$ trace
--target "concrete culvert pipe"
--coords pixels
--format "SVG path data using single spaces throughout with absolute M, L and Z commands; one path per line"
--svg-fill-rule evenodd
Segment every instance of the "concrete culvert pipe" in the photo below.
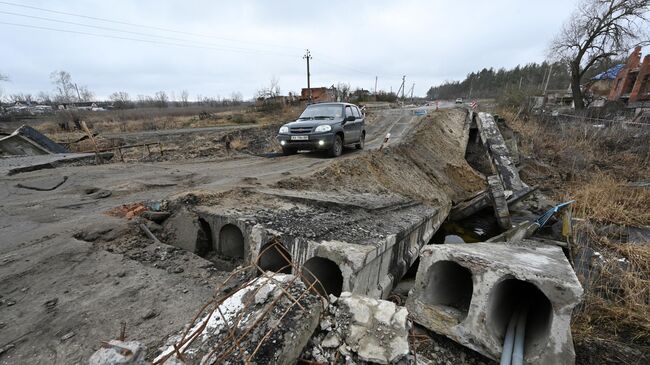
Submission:
M 473 283 L 471 271 L 455 262 L 451 261 L 438 261 L 429 268 L 428 275 L 429 279 L 423 298 L 428 304 L 445 306 L 453 309 L 457 311 L 457 318 L 459 322 L 465 319 L 467 315 L 471 301 L 473 292 Z
M 548 342 L 553 316 L 551 301 L 532 283 L 511 278 L 504 280 L 497 284 L 490 295 L 487 323 L 490 330 L 497 336 L 500 343 L 504 340 L 509 321 L 517 308 L 528 308 L 524 338 L 525 342 L 524 351 L 524 359 L 539 355 Z
M 280 242 L 273 241 L 266 244 L 261 248 L 258 260 L 258 265 L 261 270 L 287 274 L 291 274 L 292 269 L 290 265 L 291 263 L 291 255 Z
M 243 258 L 245 253 L 244 238 L 242 233 L 240 229 L 236 226 L 232 224 L 227 224 L 222 227 L 219 236 L 219 243 L 220 253 L 224 256 L 232 258 Z
M 214 246 L 212 232 L 211 228 L 209 224 L 206 220 L 200 218 L 198 219 L 199 225 L 199 230 L 197 234 L 197 238 L 195 248 L 195 254 L 205 258 L 210 252 L 214 250 Z
M 342 291 L 343 281 L 342 272 L 336 263 L 328 259 L 320 257 L 313 257 L 305 262 L 302 268 L 302 276 L 303 280 L 307 286 L 311 286 L 315 281 L 316 278 L 320 283 L 315 283 L 313 288 L 323 296 L 330 294 L 339 297 Z

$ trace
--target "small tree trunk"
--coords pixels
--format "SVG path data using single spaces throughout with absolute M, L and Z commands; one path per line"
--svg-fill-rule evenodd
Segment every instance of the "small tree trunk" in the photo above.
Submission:
M 584 103 L 581 87 L 581 81 L 579 65 L 577 67 L 574 63 L 571 67 L 571 85 L 572 95 L 574 102 L 574 106 L 576 110 L 583 110 L 585 106 Z

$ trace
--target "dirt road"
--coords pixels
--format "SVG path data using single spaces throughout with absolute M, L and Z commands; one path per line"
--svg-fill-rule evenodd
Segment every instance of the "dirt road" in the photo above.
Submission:
M 98 345 L 97 340 L 117 337 L 122 322 L 126 323 L 129 338 L 152 338 L 151 333 L 166 334 L 176 330 L 192 316 L 197 306 L 209 297 L 224 273 L 206 269 L 206 261 L 186 252 L 156 247 L 144 248 L 140 257 L 134 258 L 103 249 L 100 243 L 87 241 L 119 235 L 134 228 L 120 219 L 107 216 L 106 211 L 122 204 L 165 198 L 176 193 L 191 190 L 223 191 L 234 187 L 268 185 L 288 176 L 301 176 L 325 167 L 334 161 L 320 154 L 302 153 L 294 156 L 269 158 L 246 155 L 238 155 L 230 159 L 211 159 L 176 162 L 113 164 L 94 166 L 69 166 L 0 177 L 0 364 L 30 363 L 37 364 L 66 364 L 83 363 Z M 367 149 L 379 148 L 386 133 L 392 134 L 389 144 L 396 143 L 421 117 L 415 116 L 412 110 L 389 110 L 378 112 L 372 124 L 367 125 Z M 66 181 L 54 191 L 37 191 L 16 186 L 54 186 L 65 177 Z M 346 150 L 341 159 L 354 158 L 360 151 Z M 81 229 L 86 231 L 85 241 L 73 238 Z

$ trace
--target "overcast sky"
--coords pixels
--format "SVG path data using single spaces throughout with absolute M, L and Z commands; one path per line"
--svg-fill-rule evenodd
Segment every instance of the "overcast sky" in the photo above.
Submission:
M 377 75 L 379 89 L 397 91 L 402 75 L 406 75 L 407 91 L 415 82 L 415 95 L 424 95 L 430 86 L 449 80 L 462 79 L 467 73 L 486 67 L 507 67 L 544 60 L 547 45 L 573 10 L 577 0 L 478 0 L 306 1 L 112 0 L 108 1 L 72 0 L 24 1 L 14 0 L 8 2 L 54 11 L 58 13 L 0 3 L 0 72 L 9 76 L 11 81 L 0 84 L 5 93 L 52 91 L 49 75 L 53 70 L 67 70 L 78 85 L 86 85 L 101 99 L 116 91 L 126 91 L 134 98 L 139 94 L 153 94 L 160 89 L 178 95 L 182 89 L 189 90 L 191 100 L 198 95 L 225 97 L 238 90 L 248 100 L 273 77 L 278 78 L 283 94 L 306 86 L 306 64 L 302 57 L 306 48 L 311 50 L 313 58 L 311 63 L 312 87 L 327 86 L 341 82 L 372 90 Z M 56 31 L 52 29 L 115 37 L 109 38 Z M 37 29 L 1 23 L 19 24 L 50 29 Z M 114 23 L 86 17 L 100 18 L 129 24 Z M 69 23 L 84 24 L 99 28 L 86 27 Z M 61 12 L 87 16 L 75 17 Z M 151 41 L 142 42 L 125 38 Z

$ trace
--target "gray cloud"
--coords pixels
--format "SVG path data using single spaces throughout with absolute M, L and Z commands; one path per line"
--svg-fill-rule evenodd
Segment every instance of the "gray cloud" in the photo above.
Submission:
M 3 42 L 0 72 L 10 75 L 11 82 L 3 84 L 4 93 L 50 91 L 49 73 L 57 68 L 69 71 L 75 81 L 87 86 L 102 98 L 117 90 L 127 90 L 131 95 L 152 94 L 158 90 L 174 91 L 189 90 L 192 95 L 228 96 L 233 91 L 241 91 L 247 99 L 274 76 L 279 79 L 283 92 L 298 91 L 305 83 L 304 47 L 313 51 L 312 86 L 326 86 L 346 81 L 354 87 L 372 88 L 377 74 L 381 90 L 397 89 L 402 75 L 407 75 L 408 88 L 415 81 L 415 93 L 422 96 L 432 84 L 464 77 L 467 73 L 485 67 L 508 67 L 544 59 L 547 45 L 574 8 L 576 0 L 416 1 L 331 1 L 327 2 L 279 1 L 136 1 L 119 0 L 109 1 L 52 0 L 21 2 L 26 5 L 217 37 L 199 37 L 78 18 L 1 4 L 0 11 L 11 12 L 180 39 L 162 39 L 0 14 L 0 21 L 99 34 L 181 44 L 186 46 L 168 45 L 89 36 L 0 24 Z

